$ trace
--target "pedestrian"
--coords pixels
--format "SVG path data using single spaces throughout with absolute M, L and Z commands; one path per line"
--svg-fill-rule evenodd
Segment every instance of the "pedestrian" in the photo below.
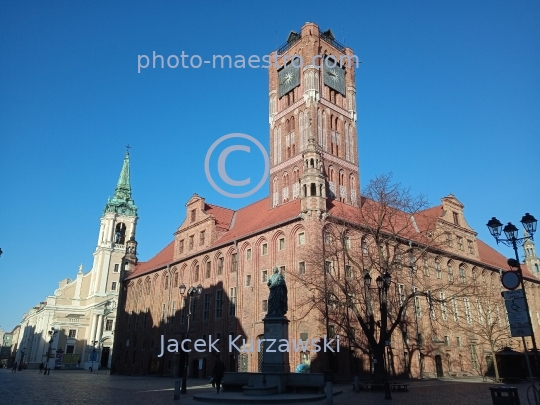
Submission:
M 216 358 L 216 362 L 213 369 L 213 374 L 212 372 L 214 382 L 217 390 L 217 394 L 219 394 L 220 390 L 221 381 L 223 377 L 225 370 L 225 366 L 219 355 L 217 355 Z
M 42 361 L 39 366 L 39 374 L 42 374 L 43 372 L 44 367 L 44 363 Z
M 16 372 L 17 370 L 18 363 L 16 361 L 13 365 L 12 372 Z

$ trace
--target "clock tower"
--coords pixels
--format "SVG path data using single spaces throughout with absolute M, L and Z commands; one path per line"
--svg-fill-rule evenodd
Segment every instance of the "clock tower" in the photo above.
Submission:
M 316 24 L 306 23 L 299 32 L 291 32 L 283 46 L 271 54 L 273 65 L 269 68 L 270 140 L 270 201 L 272 208 L 295 199 L 302 199 L 302 211 L 322 214 L 326 209 L 326 198 L 333 198 L 355 207 L 359 202 L 359 174 L 357 141 L 355 69 L 358 59 L 351 50 L 337 42 L 331 30 L 321 32 Z
M 129 151 L 127 151 L 124 160 L 113 198 L 109 198 L 103 212 L 97 246 L 94 255 L 94 260 L 90 290 L 90 295 L 105 296 L 110 294 L 118 295 L 119 279 L 123 259 L 126 254 L 136 255 L 136 244 L 134 240 L 137 220 L 137 207 L 132 199 L 130 181 L 130 162 Z

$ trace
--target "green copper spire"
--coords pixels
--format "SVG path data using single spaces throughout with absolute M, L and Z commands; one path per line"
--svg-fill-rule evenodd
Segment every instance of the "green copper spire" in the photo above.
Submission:
M 130 166 L 129 151 L 127 151 L 124 160 L 119 179 L 112 199 L 109 198 L 105 208 L 104 213 L 111 212 L 123 215 L 133 216 L 137 216 L 137 208 L 131 196 L 130 175 Z

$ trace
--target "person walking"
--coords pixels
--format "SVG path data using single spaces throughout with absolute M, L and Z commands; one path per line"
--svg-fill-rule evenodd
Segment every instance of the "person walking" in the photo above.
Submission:
M 220 390 L 221 381 L 223 377 L 225 370 L 225 365 L 222 360 L 221 360 L 219 355 L 217 355 L 216 358 L 216 362 L 213 369 L 213 373 L 212 373 L 215 385 L 217 390 L 217 394 L 219 394 Z
M 42 361 L 39 366 L 39 374 L 42 374 L 43 372 L 44 367 L 44 363 Z
M 13 365 L 12 371 L 13 373 L 17 371 L 18 364 L 16 361 Z

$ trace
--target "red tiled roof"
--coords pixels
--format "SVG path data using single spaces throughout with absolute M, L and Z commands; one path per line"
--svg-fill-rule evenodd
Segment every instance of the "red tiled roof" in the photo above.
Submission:
M 272 209 L 270 209 L 270 205 L 269 198 L 265 198 L 236 211 L 210 204 L 205 204 L 205 212 L 215 217 L 217 227 L 228 230 L 221 237 L 212 244 L 212 246 L 220 245 L 234 240 L 283 222 L 298 217 L 300 210 L 300 200 L 295 200 Z M 128 277 L 128 279 L 133 279 L 163 266 L 173 261 L 174 249 L 174 240 L 153 258 L 146 262 L 142 262 L 138 263 L 135 269 Z
M 174 241 L 172 241 L 161 251 L 155 256 L 147 262 L 141 262 L 137 263 L 135 269 L 126 279 L 131 279 L 150 272 L 169 263 L 173 260 L 174 246 Z
M 219 245 L 223 243 L 229 242 L 239 238 L 294 218 L 298 217 L 300 213 L 300 200 L 298 199 L 271 209 L 268 197 L 242 208 L 235 213 L 234 222 L 229 230 L 218 239 L 213 245 Z
M 205 212 L 210 215 L 214 217 L 216 222 L 216 226 L 223 229 L 228 229 L 234 214 L 234 210 L 214 205 L 209 204 L 205 204 Z

